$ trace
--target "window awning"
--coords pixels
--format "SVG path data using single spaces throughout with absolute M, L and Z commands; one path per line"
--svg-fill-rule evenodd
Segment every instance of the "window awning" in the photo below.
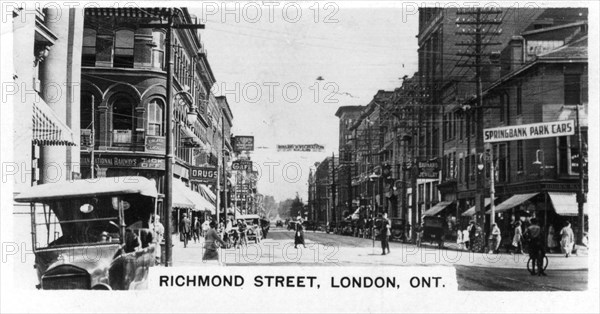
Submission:
M 463 216 L 473 216 L 476 212 L 476 206 L 474 206 L 468 209 L 468 210 L 461 214 Z M 490 198 L 485 198 L 484 203 L 485 207 L 488 207 L 491 203 Z
M 43 102 L 35 102 L 33 105 L 33 124 L 32 131 L 33 129 L 32 142 L 35 144 L 42 146 L 76 146 L 75 142 L 73 138 L 73 132 L 58 116 L 55 111 Z
M 437 214 L 454 202 L 441 201 L 443 202 L 440 202 L 434 206 L 425 211 L 422 215 L 425 216 L 433 216 Z
M 191 209 L 195 208 L 193 201 L 188 198 L 186 190 L 189 190 L 182 181 L 173 178 L 172 194 L 173 192 L 172 199 L 172 208 Z
M 550 198 L 555 211 L 558 215 L 565 216 L 578 216 L 578 205 L 577 200 L 576 193 L 566 192 L 547 192 Z M 584 203 L 584 214 L 587 215 L 587 203 Z
M 512 196 L 497 206 L 496 205 L 495 212 L 497 213 L 505 211 L 519 205 L 535 196 L 539 194 L 539 192 L 534 193 L 522 194 L 517 194 Z
M 197 135 L 189 128 L 185 126 L 182 129 L 184 134 L 182 137 L 184 141 L 184 145 L 194 147 L 203 147 L 203 143 Z
M 201 191 L 202 196 L 212 203 L 212 204 L 216 204 L 216 196 L 207 186 L 203 184 L 199 184 L 199 186 L 202 192 Z

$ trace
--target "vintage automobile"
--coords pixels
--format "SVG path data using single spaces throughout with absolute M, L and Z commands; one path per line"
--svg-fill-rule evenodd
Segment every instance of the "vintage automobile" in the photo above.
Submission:
M 14 201 L 30 203 L 33 250 L 39 283 L 36 288 L 47 290 L 70 289 L 123 290 L 147 288 L 148 268 L 155 265 L 155 251 L 157 246 L 150 221 L 157 208 L 158 193 L 154 181 L 141 177 L 114 177 L 53 183 L 34 186 L 16 196 Z
M 236 216 L 237 220 L 243 219 L 247 226 L 246 232 L 247 240 L 250 241 L 254 241 L 256 244 L 262 240 L 262 236 L 261 219 L 259 215 L 253 214 L 248 214 L 244 215 L 240 215 Z
M 428 242 L 432 243 L 435 242 L 438 244 L 439 248 L 443 248 L 444 244 L 444 238 L 447 231 L 447 224 L 444 218 L 440 217 L 428 216 L 423 217 L 423 238 L 422 242 Z
M 404 243 L 406 243 L 408 240 L 407 234 L 408 228 L 407 224 L 405 219 L 399 218 L 391 218 L 391 232 L 390 241 L 400 241 Z
M 283 227 L 283 221 L 281 220 L 277 220 L 275 226 L 278 227 Z

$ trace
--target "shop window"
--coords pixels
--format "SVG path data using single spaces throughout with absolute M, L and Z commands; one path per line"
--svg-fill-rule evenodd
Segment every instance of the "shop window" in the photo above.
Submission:
M 113 139 L 113 143 L 124 144 L 128 144 L 132 143 L 132 136 L 134 128 L 134 107 L 132 101 L 125 97 L 119 97 L 113 102 L 112 107 L 112 123 Z
M 149 102 L 148 107 L 148 126 L 147 133 L 148 135 L 161 136 L 163 135 L 163 128 L 162 130 L 163 122 L 163 111 L 164 105 L 161 99 L 154 99 Z
M 96 60 L 96 31 L 92 29 L 85 28 L 83 33 L 82 52 L 82 66 L 95 66 Z
M 113 67 L 133 68 L 134 64 L 134 32 L 129 30 L 120 30 L 116 32 L 115 37 L 114 64 L 113 62 Z

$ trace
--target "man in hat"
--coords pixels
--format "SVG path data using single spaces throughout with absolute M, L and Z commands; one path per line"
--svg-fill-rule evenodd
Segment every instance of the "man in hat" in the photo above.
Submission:
M 180 226 L 181 238 L 184 243 L 184 248 L 186 248 L 188 243 L 189 238 L 191 238 L 191 234 L 192 230 L 191 226 L 191 222 L 186 213 L 183 213 L 183 218 L 180 224 Z

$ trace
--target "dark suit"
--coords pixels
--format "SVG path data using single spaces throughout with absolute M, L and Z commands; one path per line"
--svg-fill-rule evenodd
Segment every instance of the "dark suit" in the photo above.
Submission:
M 184 247 L 187 247 L 187 244 L 192 232 L 191 225 L 191 221 L 189 218 L 185 217 L 186 218 L 183 218 L 180 224 L 180 232 L 181 232 L 184 244 Z

